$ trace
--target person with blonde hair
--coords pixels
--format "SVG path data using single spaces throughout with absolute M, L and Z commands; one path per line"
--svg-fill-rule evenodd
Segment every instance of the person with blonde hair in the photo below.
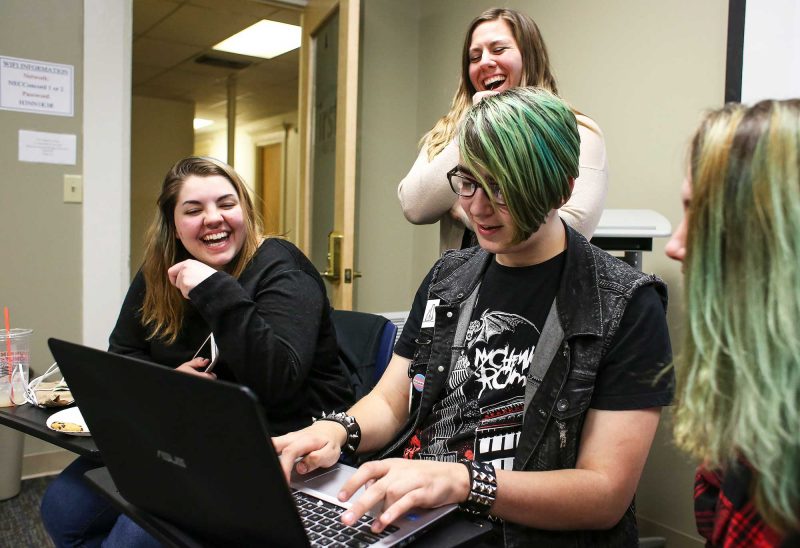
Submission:
M 665 249 L 668 256 L 683 263 L 686 306 L 684 351 L 677 370 L 678 390 L 675 429 L 677 444 L 702 461 L 695 478 L 695 507 L 698 530 L 711 546 L 792 546 L 800 545 L 800 395 L 800 239 L 800 99 L 780 101 L 766 100 L 749 107 L 733 103 L 706 115 L 691 142 L 688 174 L 683 184 L 684 219 Z
M 158 210 L 147 234 L 144 260 L 130 287 L 110 338 L 109 351 L 172 367 L 187 374 L 239 383 L 251 389 L 264 407 L 271 431 L 276 435 L 309 425 L 315 415 L 347 407 L 354 398 L 349 376 L 340 360 L 325 287 L 313 264 L 294 245 L 280 237 L 266 238 L 245 184 L 230 166 L 214 158 L 190 157 L 177 162 L 167 173 L 157 202 Z M 122 542 L 127 546 L 149 546 L 156 541 L 110 506 L 83 481 L 83 473 L 99 464 L 80 457 L 49 485 L 42 502 L 42 515 L 45 527 L 59 546 Z
M 467 31 L 462 52 L 460 81 L 450 109 L 422 139 L 420 152 L 412 168 L 398 186 L 398 195 L 405 217 L 414 224 L 440 223 L 440 250 L 466 247 L 476 244 L 473 229 L 467 216 L 449 189 L 446 172 L 458 162 L 457 128 L 470 106 L 486 97 L 519 86 L 533 86 L 558 94 L 556 80 L 553 74 L 544 40 L 536 23 L 528 16 L 518 11 L 505 8 L 492 8 L 472 20 Z M 576 112 L 580 141 L 579 175 L 575 180 L 574 189 L 569 199 L 559 209 L 560 217 L 587 238 L 591 238 L 598 223 L 604 206 L 608 184 L 606 152 L 602 134 L 596 123 L 585 115 Z

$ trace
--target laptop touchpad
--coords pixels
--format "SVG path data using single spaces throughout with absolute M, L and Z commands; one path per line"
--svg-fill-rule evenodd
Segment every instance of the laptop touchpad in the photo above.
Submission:
M 293 483 L 321 492 L 333 497 L 337 497 L 342 485 L 356 472 L 356 469 L 342 466 L 336 466 L 326 470 L 321 470 L 308 476 L 293 475 Z M 358 496 L 364 491 L 361 487 L 353 496 Z

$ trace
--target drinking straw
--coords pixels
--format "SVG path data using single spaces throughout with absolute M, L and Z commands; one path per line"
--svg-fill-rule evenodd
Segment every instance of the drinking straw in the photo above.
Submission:
M 6 357 L 8 368 L 9 379 L 9 383 L 12 389 L 12 399 L 13 395 L 12 370 L 13 368 L 11 358 L 11 344 L 9 312 L 8 307 L 4 305 L 4 314 L 6 334 Z

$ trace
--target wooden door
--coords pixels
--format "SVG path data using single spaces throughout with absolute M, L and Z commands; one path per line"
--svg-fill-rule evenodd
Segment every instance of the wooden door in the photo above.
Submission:
M 303 19 L 303 46 L 301 52 L 299 125 L 301 138 L 300 147 L 301 216 L 303 220 L 301 226 L 300 245 L 321 272 L 325 272 L 329 295 L 334 308 L 352 309 L 353 282 L 357 275 L 354 265 L 355 193 L 359 18 L 360 0 L 309 0 Z M 329 261 L 328 234 L 336 236 L 330 248 L 337 251 L 336 261 Z M 335 79 L 331 70 L 335 63 Z
M 260 184 L 261 209 L 265 232 L 270 235 L 282 234 L 284 231 L 283 222 L 282 180 L 283 146 L 280 142 L 260 147 L 261 185 Z

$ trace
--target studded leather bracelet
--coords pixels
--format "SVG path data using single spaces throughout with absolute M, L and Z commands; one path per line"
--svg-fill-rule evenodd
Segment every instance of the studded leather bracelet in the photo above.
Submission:
M 487 516 L 496 498 L 497 486 L 497 480 L 494 467 L 491 463 L 479 462 L 472 460 L 463 459 L 459 461 L 467 467 L 470 475 L 470 490 L 466 501 L 460 503 L 460 508 L 464 511 L 471 514 L 479 516 Z
M 323 411 L 322 417 L 313 420 L 316 421 L 328 421 L 335 422 L 343 426 L 348 434 L 345 443 L 341 449 L 342 454 L 348 456 L 354 455 L 361 441 L 361 430 L 355 418 L 343 412 L 332 412 L 326 415 Z

